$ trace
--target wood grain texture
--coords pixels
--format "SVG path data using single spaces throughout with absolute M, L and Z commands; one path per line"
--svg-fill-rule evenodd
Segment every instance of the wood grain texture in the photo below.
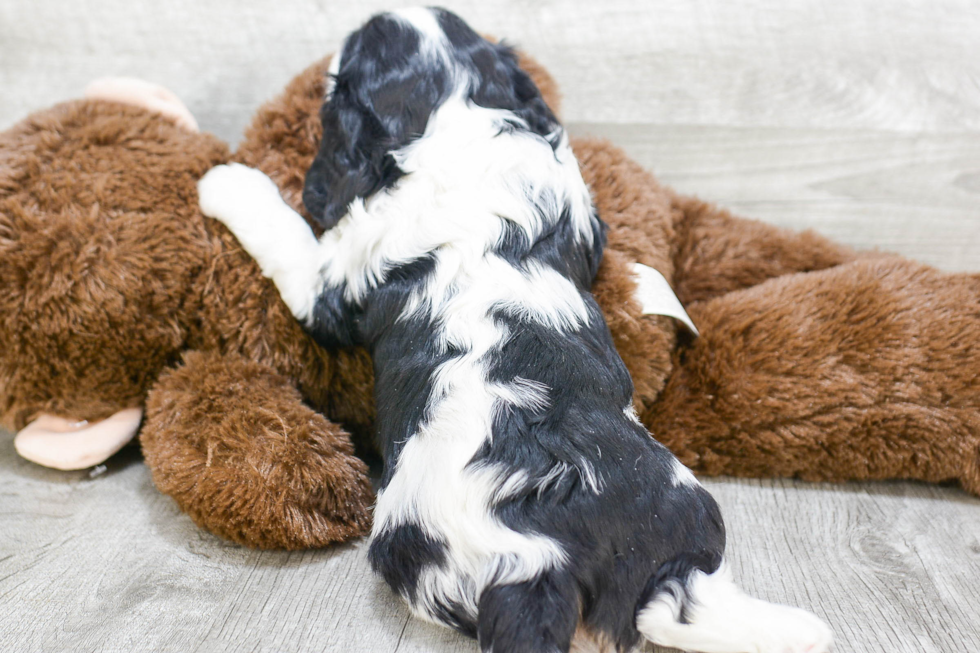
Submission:
M 606 137 L 677 190 L 719 203 L 740 215 L 799 230 L 809 228 L 838 241 L 859 248 L 892 251 L 950 271 L 980 271 L 980 131 L 943 134 L 911 134 L 866 130 L 822 130 L 779 128 L 750 128 L 572 123 L 571 133 Z
M 475 642 L 414 618 L 368 569 L 363 542 L 317 552 L 257 552 L 236 547 L 198 529 L 172 502 L 156 491 L 135 447 L 112 460 L 106 473 L 93 477 L 87 472 L 64 473 L 40 468 L 17 457 L 6 434 L 0 434 L 0 640 L 3 650 L 23 652 L 138 653 L 155 651 L 224 652 L 476 653 Z M 955 489 L 908 483 L 818 485 L 782 480 L 703 479 L 723 507 L 729 531 L 728 558 L 741 585 L 755 596 L 809 608 L 832 624 L 839 653 L 976 653 L 980 644 L 980 500 Z
M 916 132 L 976 131 L 980 126 L 980 59 L 977 55 L 980 7 L 974 0 L 851 0 L 772 0 L 669 2 L 665 0 L 496 0 L 448 0 L 443 3 L 483 30 L 504 36 L 528 50 L 553 72 L 565 94 L 565 120 L 621 123 L 883 129 Z M 279 91 L 290 77 L 338 46 L 344 35 L 377 10 L 418 3 L 409 1 L 253 0 L 249 2 L 178 0 L 161 3 L 144 0 L 3 0 L 0 4 L 0 129 L 32 110 L 78 94 L 93 77 L 109 74 L 137 75 L 168 86 L 187 101 L 203 127 L 234 143 L 257 105 Z

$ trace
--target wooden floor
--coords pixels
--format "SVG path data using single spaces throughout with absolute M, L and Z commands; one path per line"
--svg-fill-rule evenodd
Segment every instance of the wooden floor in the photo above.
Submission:
M 22 461 L 6 446 L 0 448 L 0 635 L 3 650 L 27 653 L 55 651 L 134 653 L 157 651 L 226 652 L 476 653 L 475 642 L 411 617 L 404 607 L 368 569 L 363 542 L 327 550 L 295 553 L 252 551 L 233 546 L 197 528 L 170 500 L 156 491 L 135 447 L 116 458 L 102 474 L 54 472 Z M 729 559 L 742 586 L 759 597 L 809 608 L 831 623 L 840 653 L 977 653 L 980 643 L 980 500 L 957 489 L 907 483 L 816 485 L 789 481 L 702 479 L 721 504 L 729 529 Z
M 445 3 L 485 31 L 507 36 L 546 63 L 566 94 L 563 113 L 573 133 L 606 135 L 676 188 L 723 203 L 741 214 L 796 228 L 812 227 L 851 245 L 894 250 L 949 270 L 980 270 L 980 6 L 973 0 L 747 0 L 738 4 L 719 0 L 540 0 L 535 2 L 459 0 Z M 0 652 L 371 652 L 476 652 L 475 643 L 412 618 L 367 568 L 362 543 L 320 551 L 289 553 L 246 551 L 203 532 L 155 489 L 135 447 L 115 457 L 101 475 L 44 470 L 16 457 L 8 434 L 0 433 Z M 907 483 L 815 485 L 779 480 L 702 479 L 722 505 L 730 535 L 729 557 L 739 582 L 754 595 L 811 609 L 832 624 L 839 653 L 980 653 L 980 500 L 958 489 Z M 106 73 L 138 75 L 167 84 L 186 100 L 204 127 L 235 143 L 255 108 L 305 65 L 336 47 L 342 35 L 372 11 L 398 2 L 321 0 L 174 0 L 168 3 L 131 0 L 0 0 L 0 130 L 33 109 L 77 95 L 90 78 Z

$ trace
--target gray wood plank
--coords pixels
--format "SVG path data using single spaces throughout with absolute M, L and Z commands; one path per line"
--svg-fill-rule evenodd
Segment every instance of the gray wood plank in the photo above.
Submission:
M 448 0 L 444 3 L 482 30 L 506 36 L 546 63 L 564 90 L 567 121 L 812 128 L 856 128 L 938 132 L 980 129 L 980 66 L 976 36 L 980 31 L 980 5 L 970 0 L 854 0 L 844 3 L 827 0 L 654 2 L 639 0 L 496 0 Z M 259 103 L 277 93 L 292 75 L 336 47 L 344 35 L 375 11 L 418 2 L 366 0 L 357 3 L 295 0 L 253 0 L 249 3 L 181 0 L 160 3 L 147 0 L 3 0 L 0 6 L 0 84 L 6 90 L 0 102 L 0 129 L 32 110 L 77 95 L 91 78 L 108 74 L 138 75 L 168 86 L 186 100 L 205 128 L 234 143 Z

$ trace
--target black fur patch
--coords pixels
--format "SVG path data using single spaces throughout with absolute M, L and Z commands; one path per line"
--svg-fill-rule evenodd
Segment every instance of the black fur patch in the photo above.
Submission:
M 584 622 L 625 649 L 634 646 L 641 638 L 635 627 L 634 606 L 652 576 L 677 572 L 682 582 L 693 568 L 715 570 L 708 565 L 661 568 L 662 564 L 688 552 L 720 558 L 726 541 L 719 509 L 709 494 L 699 486 L 673 485 L 673 455 L 624 414 L 623 409 L 629 405 L 633 389 L 627 370 L 616 352 L 598 307 L 589 295 L 590 325 L 575 333 L 563 335 L 534 322 L 523 322 L 511 316 L 498 316 L 512 334 L 491 367 L 490 380 L 500 382 L 520 377 L 552 387 L 550 406 L 541 412 L 518 408 L 500 413 L 493 426 L 493 443 L 485 445 L 472 465 L 499 465 L 512 470 L 524 470 L 530 480 L 524 492 L 494 507 L 501 521 L 518 532 L 542 533 L 560 542 L 572 561 L 568 569 L 582 590 Z M 556 479 L 553 472 L 561 464 L 565 471 Z
M 435 346 L 434 329 L 426 318 L 396 319 L 404 309 L 408 295 L 425 281 L 435 268 L 432 257 L 424 257 L 387 271 L 384 284 L 370 292 L 361 304 L 355 305 L 343 298 L 346 286 L 326 287 L 315 303 L 310 331 L 318 343 L 326 347 L 364 345 L 371 351 L 375 373 L 375 400 L 379 408 L 376 421 L 376 442 L 385 461 L 396 461 L 403 447 L 416 432 L 424 418 L 432 389 L 431 374 L 435 368 L 460 353 L 453 350 L 441 351 Z M 394 464 L 387 464 L 380 481 L 380 489 L 386 488 L 394 471 Z
M 443 565 L 446 560 L 446 551 L 445 544 L 428 536 L 419 525 L 408 523 L 387 531 L 374 538 L 369 549 L 368 557 L 373 570 L 384 578 L 390 587 L 396 592 L 411 601 L 415 600 L 419 575 L 426 567 Z

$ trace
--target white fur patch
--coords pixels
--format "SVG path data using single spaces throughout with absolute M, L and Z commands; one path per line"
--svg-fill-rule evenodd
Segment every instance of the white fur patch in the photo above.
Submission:
M 592 243 L 591 199 L 565 136 L 555 153 L 539 136 L 522 132 L 499 134 L 503 121 L 514 116 L 508 111 L 478 107 L 458 95 L 447 100 L 430 118 L 424 136 L 392 155 L 406 175 L 392 188 L 351 204 L 349 211 L 321 240 L 321 259 L 327 284 L 347 283 L 349 299 L 358 302 L 368 290 L 382 283 L 390 269 L 429 254 L 438 258 L 437 272 L 426 288 L 411 302 L 407 313 L 419 310 L 444 313 L 439 303 L 452 296 L 457 280 L 476 281 L 475 274 L 506 275 L 498 283 L 486 282 L 487 290 L 505 298 L 524 290 L 518 301 L 526 311 L 551 310 L 540 297 L 557 291 L 565 310 L 577 313 L 573 318 L 554 316 L 558 322 L 577 324 L 587 312 L 583 301 L 571 283 L 563 287 L 564 278 L 553 270 L 530 266 L 525 274 L 487 252 L 501 240 L 506 222 L 521 228 L 532 243 L 545 227 L 533 200 L 556 191 L 562 193 L 551 200 L 558 206 L 568 203 L 577 236 L 585 242 Z M 538 291 L 527 283 L 529 279 L 539 285 Z M 540 291 L 540 284 L 551 284 L 547 291 Z
M 686 615 L 689 623 L 680 623 L 681 598 L 685 589 L 678 586 L 662 592 L 641 610 L 637 618 L 637 629 L 650 641 L 663 646 L 707 653 L 826 653 L 831 645 L 832 637 L 830 630 L 819 618 L 801 609 L 768 603 L 745 595 L 732 581 L 728 567 L 723 563 L 719 570 L 709 575 L 696 570 L 691 576 L 685 590 L 691 599 Z
M 329 101 L 333 93 L 334 88 L 336 84 L 336 76 L 338 75 L 340 68 L 342 53 L 346 43 L 342 43 L 337 52 L 332 57 L 327 72 L 325 92 L 325 101 Z
M 503 407 L 507 408 L 512 406 L 521 407 L 529 410 L 533 413 L 541 412 L 550 405 L 549 395 L 550 389 L 546 384 L 517 376 L 511 383 L 492 385 L 491 390 L 501 402 Z
M 623 410 L 624 414 L 628 419 L 634 423 L 639 426 L 644 426 L 636 412 L 634 404 L 633 405 L 632 400 L 629 405 Z
M 447 44 L 447 38 L 432 11 L 424 7 L 408 7 L 393 10 L 388 14 L 402 20 L 412 26 L 419 34 L 424 42 L 435 44 Z
M 698 481 L 690 469 L 677 459 L 673 457 L 672 466 L 672 483 L 675 487 L 680 485 L 689 486 L 696 486 L 700 485 Z

